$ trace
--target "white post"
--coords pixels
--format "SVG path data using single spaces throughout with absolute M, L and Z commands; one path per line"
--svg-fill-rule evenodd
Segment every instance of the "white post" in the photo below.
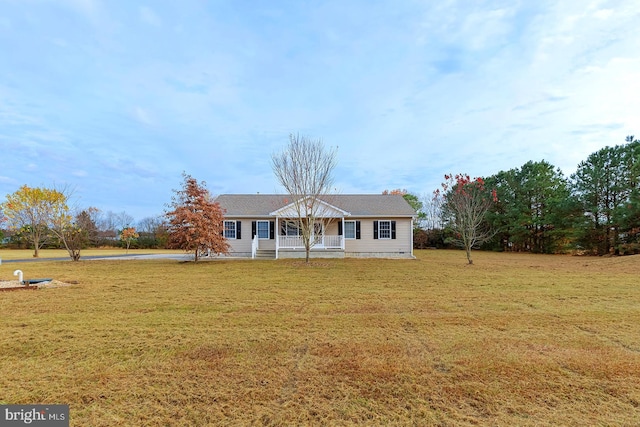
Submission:
M 412 216 L 411 220 L 410 239 L 411 256 L 414 257 L 414 243 L 413 245 L 414 236 L 413 238 L 414 232 L 414 219 Z
M 256 255 L 259 245 L 258 237 L 257 234 L 253 237 L 251 248 L 252 259 L 255 259 Z
M 280 231 L 279 218 L 280 217 L 276 216 L 275 226 L 274 235 L 276 240 L 275 245 L 275 259 L 278 259 L 279 248 L 280 238 Z

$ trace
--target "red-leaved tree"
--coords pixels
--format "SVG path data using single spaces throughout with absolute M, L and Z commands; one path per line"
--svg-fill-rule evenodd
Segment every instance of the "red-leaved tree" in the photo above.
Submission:
M 434 191 L 434 198 L 442 201 L 443 222 L 453 231 L 452 243 L 465 249 L 468 263 L 473 264 L 471 257 L 471 250 L 490 239 L 495 234 L 484 219 L 491 206 L 497 201 L 497 195 L 495 190 L 488 191 L 482 178 L 471 178 L 465 174 L 456 175 L 445 175 L 445 182 L 441 183 L 442 191 L 438 190 Z
M 189 175 L 183 174 L 184 182 L 181 190 L 176 190 L 171 205 L 172 210 L 165 213 L 169 221 L 168 234 L 168 248 L 182 249 L 188 252 L 194 252 L 194 260 L 198 262 L 199 252 L 211 252 L 219 254 L 228 254 L 229 245 L 224 237 L 224 222 L 223 213 L 218 203 L 214 201 L 206 187 L 204 182 L 200 183 Z

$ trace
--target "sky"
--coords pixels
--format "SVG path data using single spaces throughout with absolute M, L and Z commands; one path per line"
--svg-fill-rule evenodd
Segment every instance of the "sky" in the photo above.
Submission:
M 400 187 L 421 197 L 438 188 L 447 172 L 485 177 L 544 159 L 568 176 L 592 153 L 604 147 L 623 144 L 627 135 L 640 136 L 640 0 L 436 0 L 219 1 L 215 0 L 0 0 L 0 201 L 23 185 L 69 189 L 75 206 L 128 214 L 137 221 L 165 212 L 175 189 L 181 189 L 183 172 L 205 183 L 212 195 L 232 193 L 283 193 L 271 169 L 271 156 L 285 148 L 292 133 L 323 141 L 325 148 L 338 150 L 333 189 L 340 194 L 375 194 Z

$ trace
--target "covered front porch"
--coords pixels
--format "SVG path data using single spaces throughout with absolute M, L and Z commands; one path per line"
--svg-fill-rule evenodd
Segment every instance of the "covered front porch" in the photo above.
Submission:
M 344 257 L 345 247 L 345 242 L 343 230 L 345 229 L 345 217 L 351 214 L 327 203 L 323 202 L 313 210 L 315 215 L 301 218 L 293 206 L 289 205 L 271 213 L 274 218 L 275 246 L 269 249 L 274 252 L 274 258 L 287 257 L 298 257 L 298 254 L 306 254 L 305 245 L 305 236 L 309 236 L 310 252 L 315 257 L 325 256 L 338 257 Z M 252 258 L 261 250 L 261 241 L 256 234 L 252 246 Z M 269 244 L 273 245 L 273 239 Z
M 275 221 L 276 229 L 280 232 L 275 236 L 275 240 L 264 240 L 255 235 L 252 241 L 252 258 L 282 258 L 298 257 L 297 253 L 303 256 L 306 252 L 305 249 L 304 238 L 298 234 L 298 230 L 287 220 L 278 219 Z M 311 246 L 310 251 L 314 257 L 343 257 L 345 250 L 345 240 L 343 234 L 338 232 L 343 230 L 343 219 L 334 220 L 326 223 L 317 223 L 314 228 L 314 232 L 311 237 Z

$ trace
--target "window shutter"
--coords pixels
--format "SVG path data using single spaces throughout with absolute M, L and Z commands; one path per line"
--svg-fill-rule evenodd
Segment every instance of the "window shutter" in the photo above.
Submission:
M 256 221 L 252 221 L 252 229 L 251 233 L 252 235 L 252 239 L 256 236 L 257 232 L 257 223 Z
M 373 221 L 373 237 L 374 239 L 378 239 L 378 221 Z
M 391 237 L 392 239 L 396 239 L 396 221 L 391 221 Z
M 356 221 L 355 223 L 356 231 L 356 239 L 361 239 L 361 232 L 360 225 L 361 225 L 360 221 Z
M 241 221 L 236 221 L 236 239 L 241 239 Z
M 275 237 L 275 221 L 270 221 L 269 226 L 270 224 L 270 239 L 274 239 Z
M 343 235 L 342 222 L 343 221 L 339 221 L 338 224 L 338 235 L 341 236 Z

